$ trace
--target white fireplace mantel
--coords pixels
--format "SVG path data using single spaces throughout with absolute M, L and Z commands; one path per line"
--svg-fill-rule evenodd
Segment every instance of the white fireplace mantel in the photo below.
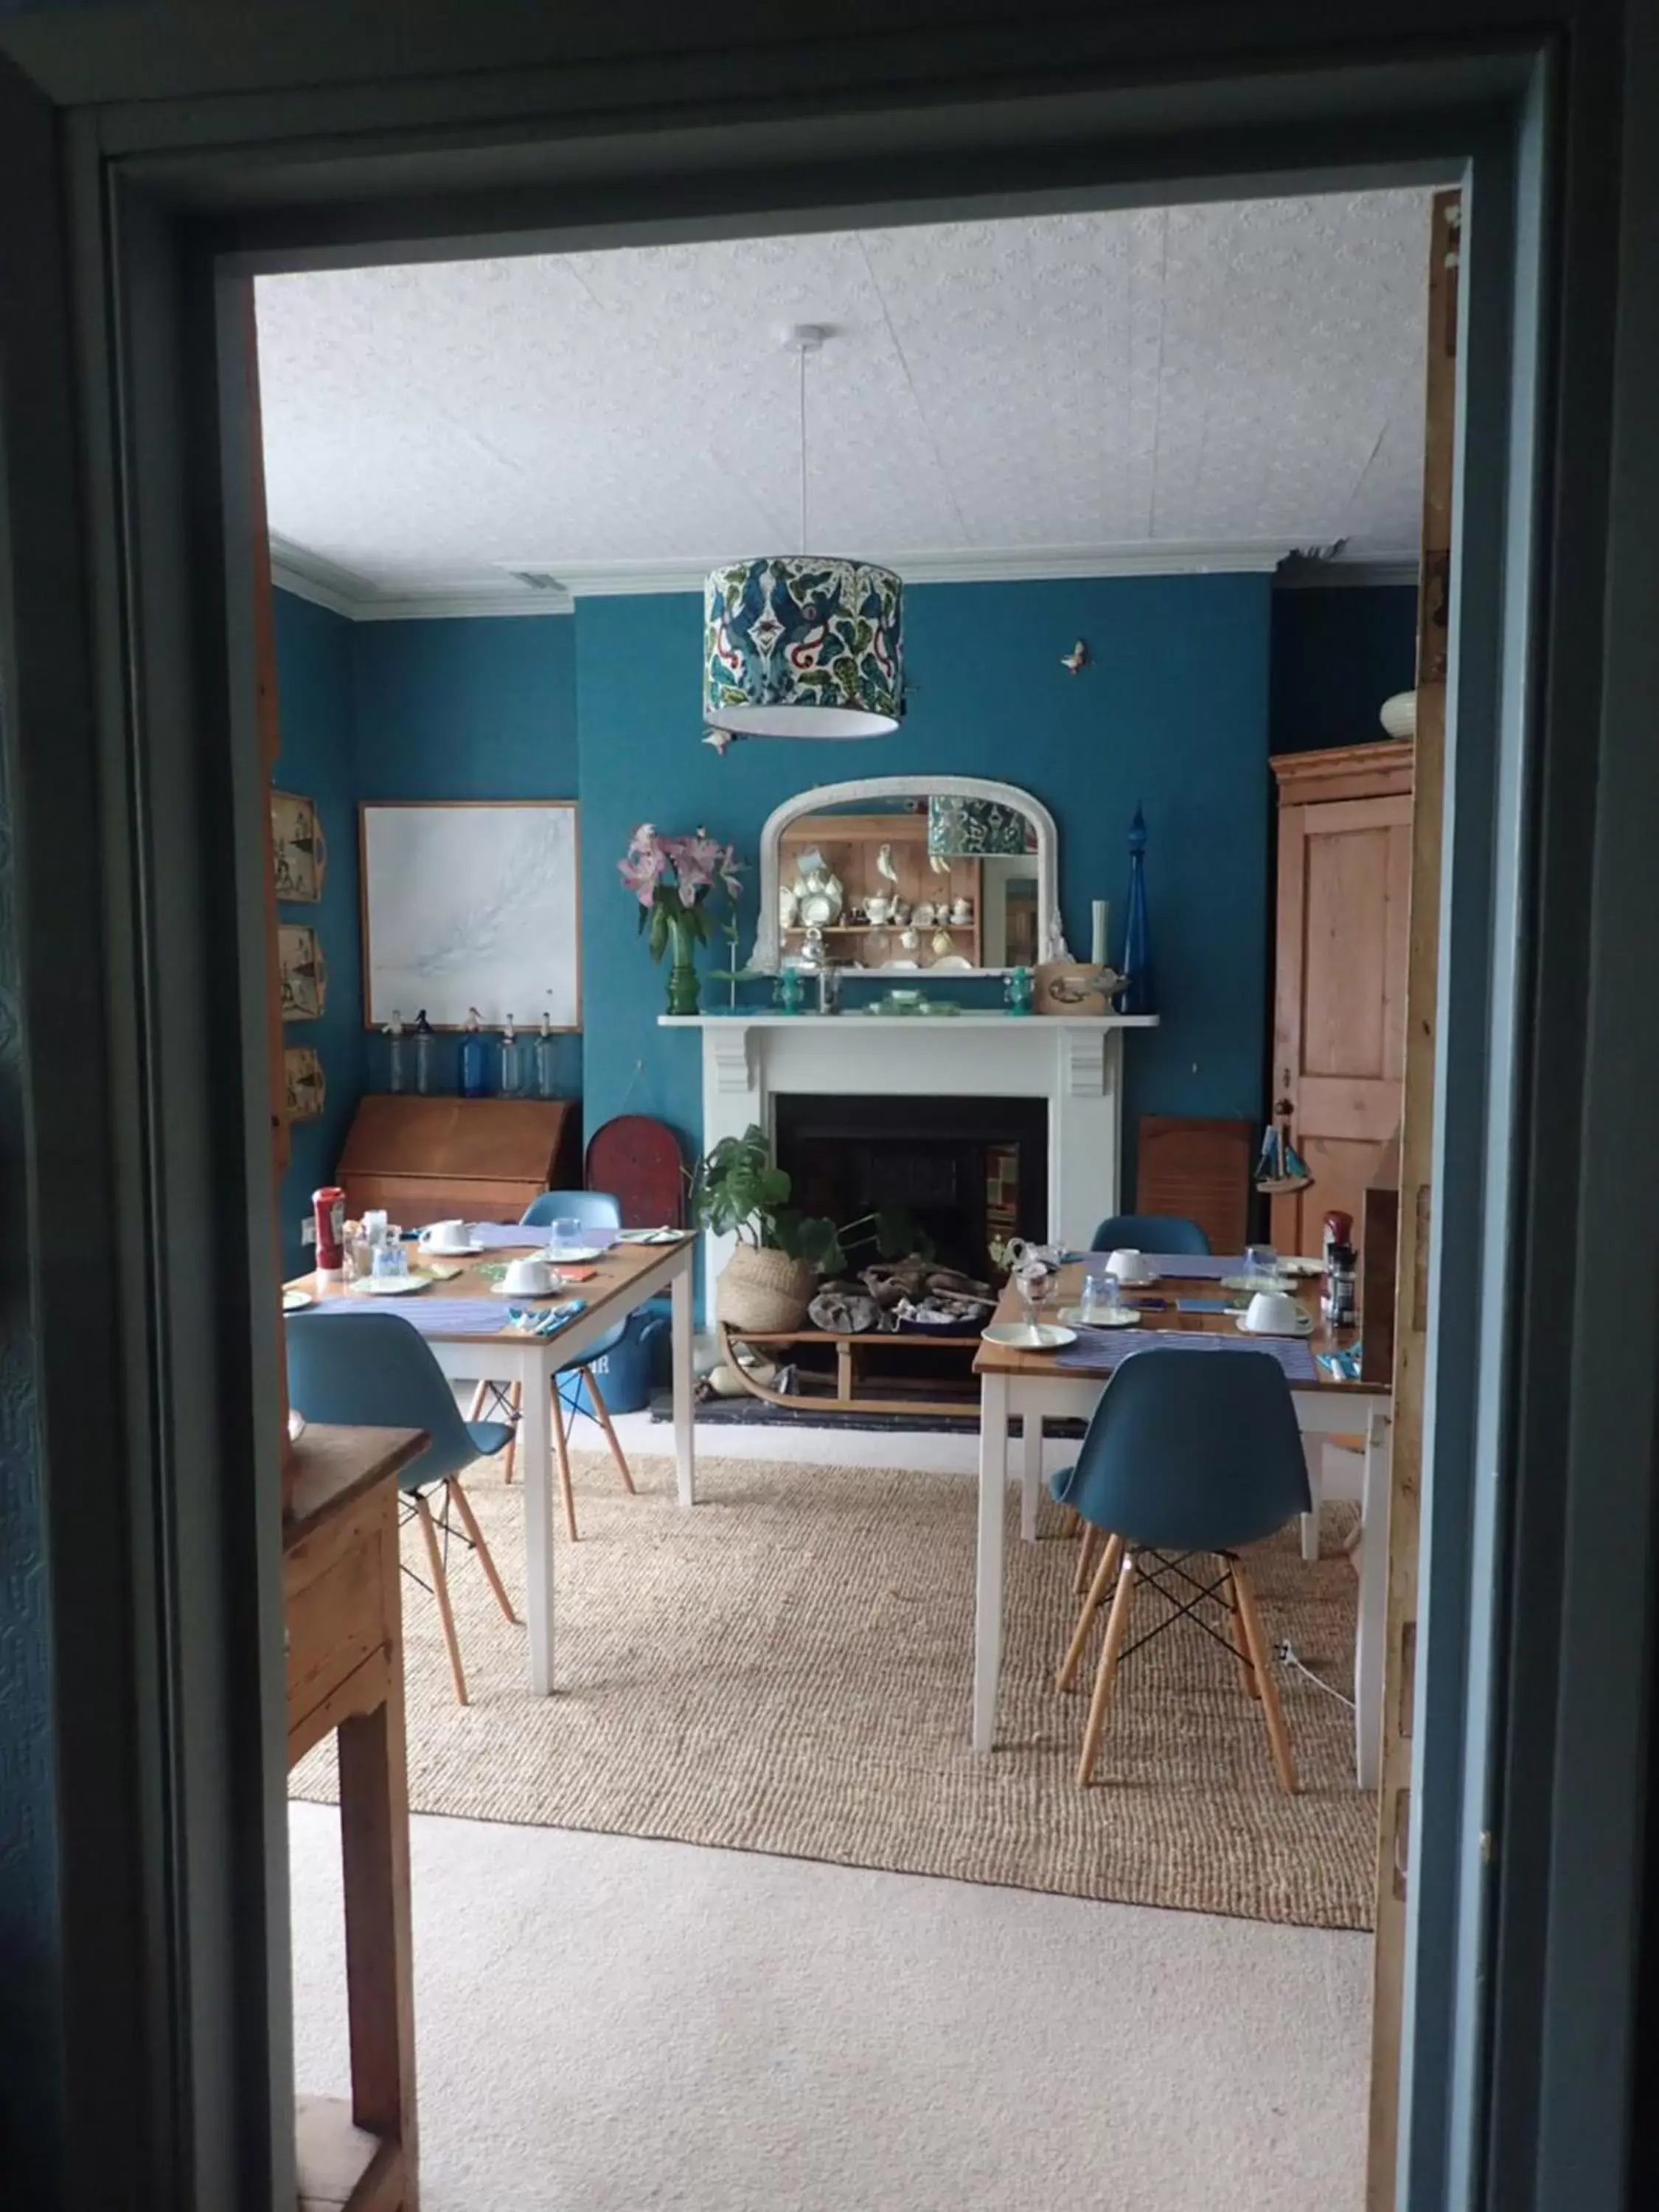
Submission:
M 1068 1244 L 1086 1244 L 1097 1222 L 1119 1209 L 1123 1032 L 1157 1026 L 1157 1016 L 1050 1017 L 966 1010 L 956 1016 L 781 1013 L 769 1011 L 659 1018 L 660 1026 L 702 1033 L 704 1148 L 756 1124 L 773 1134 L 772 1099 L 779 1094 L 1044 1097 L 1048 1105 L 1048 1236 Z M 709 1237 L 708 1282 L 724 1262 L 732 1240 Z

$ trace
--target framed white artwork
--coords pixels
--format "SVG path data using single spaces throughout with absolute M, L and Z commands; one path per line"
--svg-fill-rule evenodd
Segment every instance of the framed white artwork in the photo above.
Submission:
M 485 1028 L 500 1028 L 510 1013 L 520 1030 L 535 1030 L 545 1013 L 554 1030 L 580 1029 L 578 836 L 575 801 L 367 802 L 359 807 L 365 1022 L 380 1028 L 396 1014 L 410 1028 L 422 1009 L 434 1030 L 459 1030 L 475 1006 Z

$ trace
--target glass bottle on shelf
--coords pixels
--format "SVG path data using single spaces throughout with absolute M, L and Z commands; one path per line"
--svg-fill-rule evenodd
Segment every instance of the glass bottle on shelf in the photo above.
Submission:
M 402 1094 L 405 1086 L 404 1029 L 400 1010 L 394 1007 L 384 1030 L 387 1042 L 387 1088 L 393 1094 Z
M 520 1050 L 517 1042 L 513 1014 L 507 1012 L 499 1050 L 499 1095 L 507 1097 L 518 1096 L 520 1087 Z
M 417 1012 L 414 1033 L 415 1052 L 416 1086 L 418 1095 L 430 1095 L 433 1088 L 433 1058 L 434 1034 L 425 1010 L 422 1008 Z
M 539 1034 L 535 1048 L 536 1081 L 538 1096 L 546 1100 L 555 1096 L 555 1049 L 550 1013 L 544 1011 L 541 1019 Z
M 465 1034 L 460 1051 L 460 1094 L 463 1097 L 476 1098 L 487 1095 L 487 1053 L 482 1032 L 482 1018 L 477 1008 L 469 1006 Z

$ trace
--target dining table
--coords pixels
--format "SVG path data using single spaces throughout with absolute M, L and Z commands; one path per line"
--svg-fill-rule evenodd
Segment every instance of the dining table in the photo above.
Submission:
M 677 1232 L 653 1243 L 621 1238 L 580 1264 L 564 1263 L 581 1279 L 565 1282 L 546 1297 L 506 1296 L 499 1271 L 516 1257 L 547 1250 L 547 1236 L 521 1225 L 479 1224 L 471 1232 L 484 1249 L 460 1258 L 410 1244 L 409 1271 L 424 1279 L 410 1291 L 389 1295 L 370 1292 L 365 1284 L 311 1273 L 284 1284 L 285 1304 L 292 1310 L 296 1298 L 331 1314 L 329 1325 L 349 1328 L 354 1314 L 368 1310 L 397 1311 L 424 1335 L 443 1372 L 453 1380 L 521 1384 L 522 1409 L 518 1455 L 524 1498 L 526 1607 L 530 1685 L 535 1695 L 552 1693 L 555 1666 L 555 1592 L 550 1401 L 555 1376 L 647 1299 L 665 1291 L 670 1294 L 673 1440 L 678 1504 L 687 1509 L 696 1503 L 693 1339 L 694 1235 Z M 508 1314 L 534 1315 L 579 1298 L 580 1308 L 548 1335 L 514 1325 Z
M 1320 1311 L 1320 1280 L 1303 1276 L 1291 1292 L 1313 1322 L 1309 1334 L 1293 1337 L 1251 1336 L 1241 1332 L 1224 1285 L 1226 1274 L 1243 1274 L 1246 1259 L 1147 1255 L 1155 1281 L 1124 1290 L 1138 1316 L 1130 1328 L 1076 1330 L 1075 1342 L 1048 1351 L 1020 1350 L 983 1338 L 973 1364 L 980 1383 L 981 1421 L 971 1742 L 977 1753 L 993 1750 L 1002 1648 L 1006 1502 L 1011 1421 L 1021 1424 L 1020 1524 L 1023 1540 L 1036 1541 L 1045 1420 L 1089 1419 L 1121 1359 L 1176 1341 L 1227 1357 L 1237 1347 L 1272 1352 L 1286 1375 L 1308 1462 L 1314 1511 L 1303 1521 L 1303 1558 L 1316 1560 L 1326 1444 L 1334 1438 L 1355 1438 L 1362 1454 L 1354 1673 L 1355 1771 L 1358 1787 L 1374 1790 L 1378 1784 L 1387 1586 L 1387 1529 L 1392 1401 L 1389 1386 L 1333 1373 L 1323 1359 L 1357 1346 L 1358 1329 L 1330 1327 Z M 1084 1284 L 1080 1259 L 1061 1266 L 1052 1304 L 1044 1301 L 1043 1321 L 1079 1306 Z M 1028 1317 L 1017 1283 L 1008 1283 L 990 1326 L 1018 1324 Z

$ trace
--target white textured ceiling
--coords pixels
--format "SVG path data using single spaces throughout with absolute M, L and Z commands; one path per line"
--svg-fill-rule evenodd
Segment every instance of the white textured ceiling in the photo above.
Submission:
M 1405 191 L 1013 220 L 271 277 L 257 287 L 270 509 L 272 532 L 374 594 L 508 588 L 506 568 L 536 568 L 574 583 L 634 564 L 686 566 L 797 544 L 797 368 L 778 342 L 784 325 L 813 321 L 835 333 L 809 368 L 810 537 L 816 550 L 959 562 L 1156 548 L 1346 545 L 1347 557 L 1411 558 L 1419 522 L 1427 196 Z

